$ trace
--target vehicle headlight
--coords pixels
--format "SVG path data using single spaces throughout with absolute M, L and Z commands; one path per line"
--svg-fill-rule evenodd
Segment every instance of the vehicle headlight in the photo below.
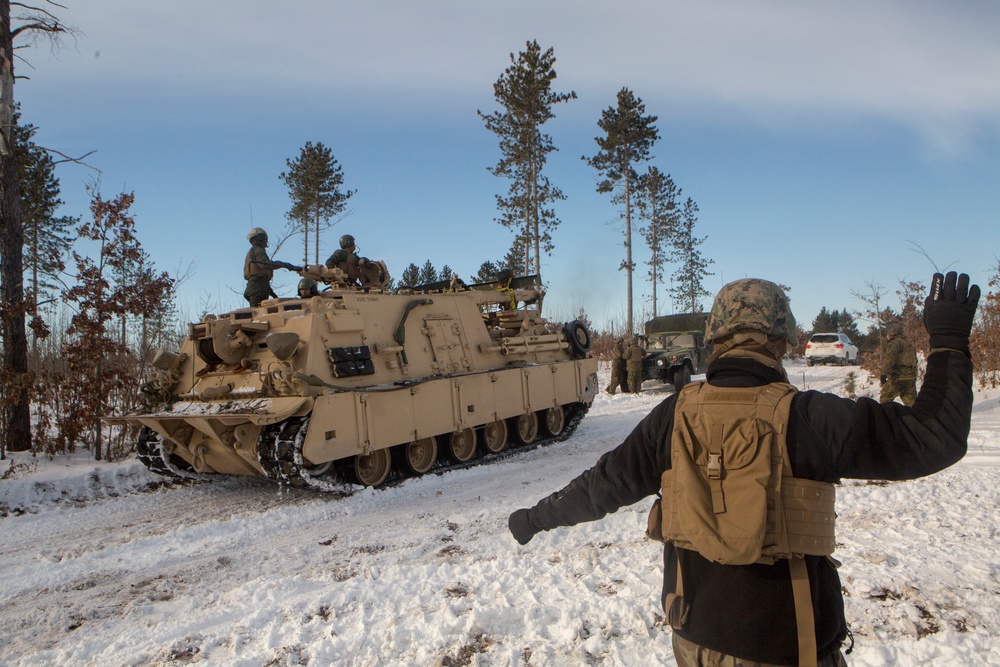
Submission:
M 662 367 L 664 364 L 664 360 L 662 359 L 657 359 L 656 361 L 656 365 Z

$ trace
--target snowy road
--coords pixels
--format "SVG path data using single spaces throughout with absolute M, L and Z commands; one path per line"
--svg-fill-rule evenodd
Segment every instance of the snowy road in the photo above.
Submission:
M 396 487 L 337 500 L 303 491 L 280 492 L 263 481 L 239 479 L 141 492 L 158 481 L 134 461 L 96 469 L 84 461 L 43 463 L 32 473 L 0 482 L 0 506 L 11 512 L 0 526 L 0 664 L 33 665 L 614 665 L 671 664 L 670 634 L 659 625 L 660 548 L 643 537 L 647 504 L 641 503 L 593 524 L 543 534 L 521 548 L 506 533 L 507 513 L 561 487 L 619 441 L 668 391 L 653 382 L 641 396 L 600 396 L 574 438 L 495 465 L 408 481 Z M 847 482 L 838 493 L 839 530 L 848 619 L 857 641 L 851 665 L 1000 664 L 1000 518 L 1000 391 L 978 395 L 968 457 L 956 467 L 928 479 L 887 485 Z M 804 388 L 842 392 L 850 368 L 789 366 L 790 379 Z

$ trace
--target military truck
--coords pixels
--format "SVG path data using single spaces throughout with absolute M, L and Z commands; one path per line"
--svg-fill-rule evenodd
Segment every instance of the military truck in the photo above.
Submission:
M 257 306 L 206 317 L 190 326 L 180 351 L 161 351 L 153 362 L 160 374 L 144 388 L 144 404 L 134 413 L 109 417 L 106 422 L 140 426 L 136 448 L 140 459 L 154 472 L 170 476 L 249 475 L 326 491 L 349 492 L 358 485 L 377 487 L 394 478 L 469 464 L 479 457 L 498 457 L 507 449 L 568 438 L 586 413 L 597 392 L 597 360 L 587 356 L 591 333 L 578 321 L 559 326 L 542 318 L 543 291 L 532 276 L 468 287 L 458 281 L 387 291 L 388 271 L 375 272 L 377 280 L 358 287 L 340 269 L 306 265 L 298 273 L 328 286 L 313 297 L 268 299 Z
M 705 329 L 709 313 L 694 313 L 661 316 L 646 322 L 644 326 L 644 335 L 639 337 L 647 353 L 643 361 L 643 380 L 655 379 L 673 386 L 677 392 L 691 380 L 692 375 L 704 373 L 711 350 L 705 343 Z

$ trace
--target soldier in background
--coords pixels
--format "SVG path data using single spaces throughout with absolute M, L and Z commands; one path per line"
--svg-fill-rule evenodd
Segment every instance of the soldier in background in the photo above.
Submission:
M 311 278 L 302 278 L 298 285 L 298 292 L 299 298 L 307 299 L 318 295 L 319 291 L 317 281 Z
M 614 343 L 611 352 L 611 363 L 610 382 L 605 391 L 613 396 L 620 386 L 623 393 L 628 393 L 628 386 L 626 373 L 624 356 L 625 352 L 624 339 L 619 336 Z
M 325 264 L 327 268 L 334 268 L 339 269 L 347 275 L 348 283 L 352 285 L 357 285 L 361 274 L 362 259 L 356 254 L 356 249 L 355 238 L 351 235 L 344 235 L 339 238 L 340 249 L 336 251 L 327 259 Z
M 273 276 L 273 269 L 269 266 L 270 260 L 267 254 L 268 236 L 265 230 L 256 226 L 248 234 L 246 238 L 251 242 L 251 248 L 245 257 L 244 270 L 244 278 L 247 282 L 244 295 L 251 307 L 259 306 L 261 301 L 271 297 L 276 297 L 271 287 L 271 280 Z
M 628 386 L 631 393 L 640 393 L 643 379 L 642 374 L 643 360 L 646 354 L 645 349 L 638 343 L 637 339 L 633 338 L 625 354 L 627 366 Z
M 886 329 L 887 343 L 883 351 L 883 359 L 880 372 L 881 391 L 879 399 L 881 403 L 892 402 L 898 395 L 905 406 L 912 407 L 916 399 L 917 358 L 914 346 L 904 335 L 902 323 L 897 320 L 890 323 Z

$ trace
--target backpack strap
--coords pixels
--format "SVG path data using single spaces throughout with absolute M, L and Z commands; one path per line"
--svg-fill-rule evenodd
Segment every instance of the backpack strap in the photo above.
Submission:
M 799 663 L 799 667 L 817 667 L 817 650 L 814 614 L 809 579 L 804 557 L 793 557 L 788 560 L 791 579 L 797 631 Z
M 684 599 L 683 582 L 679 554 L 675 551 L 675 555 L 677 560 L 676 575 L 676 583 L 674 592 L 668 593 L 664 601 L 665 621 L 673 628 L 680 629 L 687 620 L 690 608 L 688 604 Z

